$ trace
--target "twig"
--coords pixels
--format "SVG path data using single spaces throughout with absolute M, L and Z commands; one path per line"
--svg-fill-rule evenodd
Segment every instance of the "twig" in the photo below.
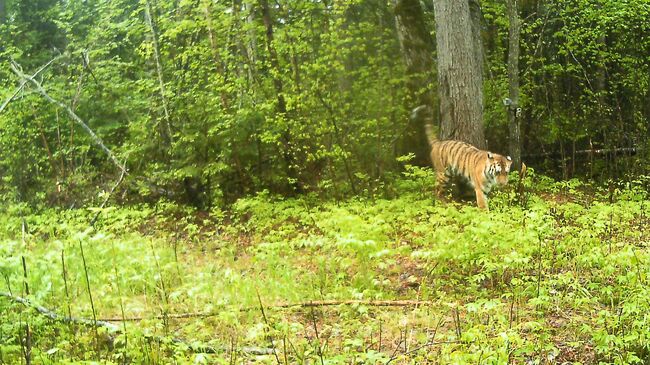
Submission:
M 279 357 L 277 353 L 273 338 L 273 337 L 270 332 L 270 325 L 267 316 L 266 316 L 259 292 L 257 292 L 257 295 L 259 303 L 259 307 L 263 318 L 266 325 L 265 327 L 265 331 L 268 338 L 270 342 L 273 353 L 278 364 L 281 364 Z
M 70 117 L 86 131 L 97 145 L 104 151 L 111 160 L 120 170 L 125 171 L 125 167 L 121 165 L 114 154 L 104 144 L 101 138 L 95 134 L 93 130 L 68 106 L 61 102 L 53 98 L 49 95 L 38 81 L 22 72 L 20 65 L 13 61 L 11 63 L 11 68 L 15 74 L 19 76 L 21 79 L 26 80 L 32 83 L 40 94 L 51 103 L 55 104 L 66 111 Z
M 24 356 L 26 365 L 31 365 L 32 345 L 32 335 L 29 323 L 26 319 L 25 329 L 24 352 Z M 25 295 L 28 296 L 30 295 L 25 257 L 21 256 L 23 269 Z M 24 242 L 24 234 L 23 236 L 23 244 Z M 24 226 L 24 219 L 23 221 L 23 228 Z
M 71 317 L 71 312 L 70 299 L 68 287 L 67 276 L 67 272 L 65 262 L 65 257 L 64 250 L 61 250 L 62 275 L 64 283 L 65 294 L 66 296 L 67 313 L 68 317 Z
M 311 315 L 312 323 L 315 333 L 317 344 L 317 353 L 320 359 L 321 365 L 324 365 L 324 360 L 321 345 L 320 334 L 319 336 L 318 328 L 316 322 L 315 314 L 313 308 L 315 307 L 311 307 Z
M 99 335 L 97 329 L 98 328 L 97 323 L 97 317 L 91 290 L 88 271 L 85 256 L 83 249 L 83 245 L 80 239 L 79 244 L 85 276 L 86 281 L 86 285 L 89 297 L 93 318 L 93 323 L 94 323 L 93 327 L 95 331 L 95 343 L 98 359 L 100 358 L 99 349 Z

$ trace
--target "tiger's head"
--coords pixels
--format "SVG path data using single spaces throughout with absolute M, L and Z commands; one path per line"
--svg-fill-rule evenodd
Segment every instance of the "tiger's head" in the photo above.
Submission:
M 495 179 L 496 183 L 499 185 L 507 185 L 508 181 L 508 176 L 512 164 L 512 160 L 510 156 L 505 156 L 488 152 L 488 165 L 486 170 L 486 174 L 489 174 L 491 178 Z

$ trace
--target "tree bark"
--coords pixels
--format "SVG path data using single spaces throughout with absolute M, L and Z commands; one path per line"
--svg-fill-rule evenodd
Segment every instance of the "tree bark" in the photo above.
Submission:
M 509 146 L 508 150 L 513 162 L 513 168 L 518 172 L 521 168 L 521 150 L 520 127 L 519 115 L 518 111 L 519 105 L 518 101 L 519 95 L 519 49 L 520 27 L 517 4 L 517 0 L 507 0 L 507 10 L 510 24 L 509 29 L 509 47 L 507 63 L 509 86 L 509 96 L 511 103 L 508 107 L 509 137 Z
M 434 98 L 433 91 L 433 40 L 425 25 L 422 8 L 419 0 L 394 0 L 395 7 L 394 11 L 397 34 L 408 77 L 407 86 L 411 103 L 410 109 L 423 105 L 433 109 Z M 429 164 L 429 148 L 424 131 L 425 118 L 416 118 L 405 131 L 401 145 L 398 149 L 398 153 L 409 152 L 414 152 L 416 157 L 413 163 L 424 166 Z
M 481 39 L 473 36 L 472 21 L 470 15 L 470 5 L 468 1 L 448 0 L 434 0 L 434 7 L 436 23 L 436 33 L 438 64 L 438 78 L 440 105 L 441 129 L 440 138 L 460 140 L 470 143 L 480 148 L 486 148 L 483 125 L 483 107 L 481 63 L 477 58 L 476 47 L 480 48 Z

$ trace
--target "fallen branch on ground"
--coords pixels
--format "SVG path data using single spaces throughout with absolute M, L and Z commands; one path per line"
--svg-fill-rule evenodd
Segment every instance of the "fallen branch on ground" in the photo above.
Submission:
M 0 297 L 4 297 L 15 303 L 19 303 L 25 307 L 36 311 L 40 314 L 54 321 L 69 324 L 77 324 L 95 328 L 100 327 L 107 328 L 111 334 L 116 335 L 122 334 L 121 329 L 116 325 L 107 321 L 84 318 L 63 316 L 58 314 L 52 310 L 36 304 L 28 299 L 5 292 L 0 292 Z M 192 342 L 191 344 L 179 338 L 172 338 L 171 340 L 174 344 L 186 346 L 190 350 L 195 353 L 220 353 L 232 350 L 226 347 L 215 347 Z M 273 353 L 273 349 L 251 346 L 245 346 L 235 350 L 244 353 L 254 355 L 267 355 Z M 162 342 L 164 338 L 160 336 L 144 336 L 146 338 Z
M 362 305 L 378 307 L 406 307 L 410 306 L 414 307 L 434 304 L 430 301 L 412 300 L 324 300 L 320 301 L 313 301 L 294 303 L 282 303 L 264 306 L 265 309 L 285 309 L 298 308 L 319 307 L 348 305 Z M 165 318 L 170 319 L 205 318 L 219 315 L 221 311 L 207 311 L 203 312 L 177 313 L 169 313 L 165 315 L 149 316 L 136 316 L 123 318 L 119 317 L 102 318 L 102 320 L 110 322 L 135 321 L 140 321 L 150 319 L 161 319 Z M 259 306 L 245 307 L 238 309 L 241 311 L 245 311 L 260 310 Z M 220 305 L 221 309 L 227 307 L 236 308 L 236 305 Z
M 119 332 L 119 327 L 116 325 L 107 321 L 99 320 L 95 321 L 91 319 L 83 318 L 62 316 L 51 310 L 42 306 L 33 303 L 28 299 L 10 294 L 11 293 L 0 292 L 0 297 L 5 297 L 28 308 L 34 309 L 35 310 L 42 315 L 55 321 L 71 324 L 79 324 L 87 326 L 100 327 L 104 327 L 108 329 L 112 332 Z

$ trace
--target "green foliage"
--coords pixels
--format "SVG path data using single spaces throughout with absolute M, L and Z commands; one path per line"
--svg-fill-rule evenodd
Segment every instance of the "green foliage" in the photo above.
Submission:
M 0 268 L 4 291 L 23 296 L 25 281 L 30 287 L 29 299 L 62 315 L 92 318 L 80 243 L 84 250 L 89 284 L 98 318 L 136 316 L 143 319 L 126 323 L 127 334 L 102 330 L 96 335 L 90 327 L 53 322 L 1 296 L 0 353 L 4 362 L 20 361 L 26 322 L 30 325 L 34 357 L 46 362 L 93 360 L 146 363 L 175 362 L 230 363 L 231 359 L 253 359 L 247 352 L 231 352 L 230 348 L 268 347 L 272 338 L 279 356 L 293 363 L 358 361 L 390 363 L 564 362 L 633 364 L 646 362 L 650 349 L 647 319 L 648 238 L 647 191 L 642 189 L 644 179 L 631 185 L 603 189 L 577 181 L 556 182 L 530 170 L 523 181 L 528 197 L 522 207 L 514 186 L 491 194 L 491 212 L 480 211 L 471 204 L 440 203 L 422 190 L 431 175 L 410 166 L 394 199 L 323 200 L 313 194 L 291 199 L 265 192 L 237 201 L 229 211 L 215 210 L 210 215 L 170 202 L 132 208 L 104 209 L 95 230 L 86 229 L 94 210 L 31 210 L 26 206 L 9 206 L 2 214 Z M 321 300 L 424 300 L 418 307 L 376 307 L 362 303 L 346 306 L 287 309 L 276 305 Z M 164 319 L 174 313 L 210 313 L 181 320 Z M 217 354 L 200 353 L 196 346 L 211 346 Z M 265 363 L 277 362 L 271 353 L 256 358 Z M 23 279 L 22 257 L 26 261 L 27 279 Z M 259 311 L 260 299 L 266 308 L 264 317 Z
M 404 150 L 398 145 L 405 133 L 411 133 L 406 69 L 395 30 L 392 3 L 368 0 L 332 4 L 287 0 L 271 6 L 269 29 L 257 2 L 248 0 L 232 3 L 160 1 L 152 4 L 153 32 L 145 18 L 146 1 L 96 1 L 33 0 L 28 3 L 8 0 L 0 30 L 2 39 L 1 60 L 15 59 L 29 74 L 57 55 L 63 55 L 39 77 L 50 96 L 70 106 L 129 168 L 125 200 L 153 203 L 163 198 L 207 210 L 265 190 L 285 196 L 304 191 L 340 199 L 354 194 L 371 197 L 392 197 L 404 167 L 395 161 Z M 583 0 L 522 4 L 521 106 L 524 152 L 559 151 L 565 159 L 573 149 L 632 146 L 643 148 L 647 139 L 649 69 L 648 8 L 643 0 L 624 2 Z M 0 188 L 4 201 L 66 207 L 93 204 L 117 173 L 96 144 L 70 118 L 27 85 L 0 115 L 0 166 L 3 178 Z M 501 101 L 507 94 L 507 76 L 504 61 L 507 50 L 508 23 L 503 2 L 487 1 L 483 5 L 488 76 L 484 86 L 487 133 L 490 148 L 505 153 L 507 136 L 506 115 Z M 564 178 L 582 172 L 595 177 L 647 172 L 647 155 L 621 159 L 614 157 L 560 165 L 553 159 L 544 167 L 554 173 L 562 167 Z M 6 64 L 0 68 L 0 98 L 5 101 L 19 84 Z M 425 5 L 424 19 L 433 30 L 431 8 Z M 155 57 L 154 32 L 159 49 L 160 72 Z M 266 30 L 273 32 L 271 44 Z M 532 157 L 530 163 L 544 165 Z

